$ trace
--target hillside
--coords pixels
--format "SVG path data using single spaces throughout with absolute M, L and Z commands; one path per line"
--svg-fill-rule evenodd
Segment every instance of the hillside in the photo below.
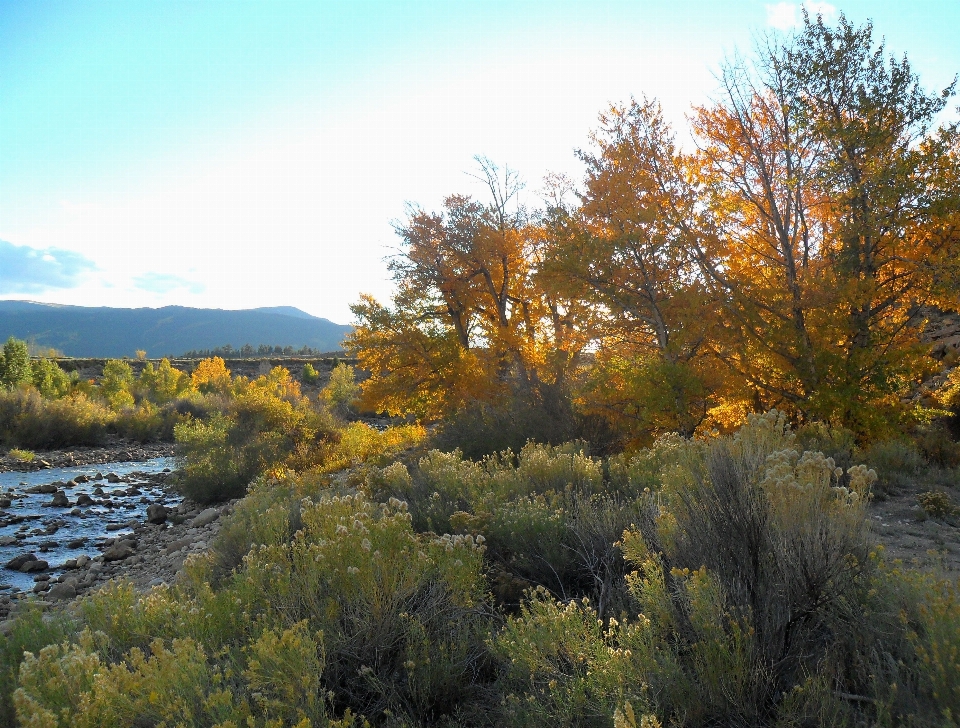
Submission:
M 58 349 L 68 356 L 91 357 L 132 356 L 136 350 L 146 350 L 151 356 L 178 355 L 190 350 L 209 349 L 229 344 L 237 348 L 248 343 L 299 347 L 306 346 L 323 351 L 340 350 L 342 339 L 352 328 L 313 316 L 292 307 L 281 307 L 247 310 L 200 309 L 176 306 L 137 309 L 69 306 L 9 300 L 0 302 L 0 341 L 12 336 L 32 342 L 39 346 Z

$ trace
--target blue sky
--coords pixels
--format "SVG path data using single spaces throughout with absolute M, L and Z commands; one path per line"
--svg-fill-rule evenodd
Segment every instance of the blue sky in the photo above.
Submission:
M 479 153 L 519 171 L 532 198 L 547 171 L 581 176 L 575 156 L 605 106 L 642 95 L 660 98 L 668 118 L 681 128 L 691 105 L 709 102 L 720 62 L 736 50 L 748 55 L 753 37 L 798 22 L 800 3 L 745 0 L 549 2 L 446 0 L 440 2 L 200 1 L 73 2 L 0 0 L 0 296 L 86 305 L 149 306 L 173 304 L 229 308 L 289 305 L 344 323 L 361 290 L 385 298 L 390 290 L 383 258 L 397 245 L 390 222 L 402 216 L 406 200 L 434 208 L 448 192 L 483 193 L 469 175 Z M 894 53 L 906 52 L 926 87 L 941 89 L 960 71 L 960 1 L 842 2 L 809 4 L 829 15 L 841 10 L 857 24 L 869 19 Z

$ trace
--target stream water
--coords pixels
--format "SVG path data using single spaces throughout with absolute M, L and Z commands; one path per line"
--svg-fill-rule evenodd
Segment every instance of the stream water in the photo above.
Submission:
M 172 509 L 181 499 L 163 488 L 161 475 L 174 467 L 174 458 L 156 458 L 148 461 L 101 464 L 48 469 L 32 472 L 0 472 L 0 594 L 18 590 L 32 590 L 38 572 L 55 577 L 63 572 L 63 562 L 85 555 L 93 559 L 104 540 L 131 532 L 133 522 L 145 520 L 146 508 L 153 503 L 161 503 Z M 29 552 L 50 565 L 45 571 L 25 573 L 2 567 L 15 557 Z M 60 492 L 59 501 L 67 505 L 52 505 L 55 498 L 51 485 Z

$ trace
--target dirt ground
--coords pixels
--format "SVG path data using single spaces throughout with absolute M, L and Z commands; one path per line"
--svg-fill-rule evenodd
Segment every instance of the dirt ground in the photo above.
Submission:
M 900 559 L 907 565 L 942 572 L 944 576 L 953 579 L 960 579 L 960 514 L 956 513 L 938 518 L 928 516 L 918 503 L 917 496 L 927 491 L 939 491 L 945 493 L 956 507 L 960 502 L 960 490 L 934 482 L 917 482 L 905 484 L 886 497 L 875 497 L 868 510 L 868 518 L 878 541 L 884 545 L 886 560 Z

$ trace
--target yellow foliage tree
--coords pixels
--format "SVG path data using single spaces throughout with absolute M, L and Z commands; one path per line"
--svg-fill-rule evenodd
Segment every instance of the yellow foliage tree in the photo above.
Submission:
M 231 378 L 230 371 L 226 368 L 224 360 L 220 357 L 212 357 L 199 362 L 196 368 L 191 375 L 191 382 L 194 388 L 205 394 L 214 392 L 225 393 L 229 391 L 231 384 Z

